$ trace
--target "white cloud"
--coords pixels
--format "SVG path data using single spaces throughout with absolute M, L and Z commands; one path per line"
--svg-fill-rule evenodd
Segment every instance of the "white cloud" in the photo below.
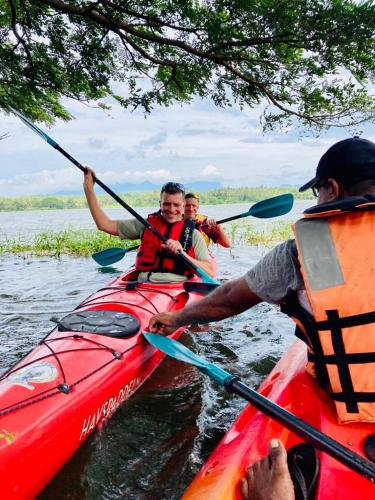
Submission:
M 138 183 L 143 181 L 158 182 L 163 182 L 167 180 L 174 179 L 175 177 L 169 170 L 165 169 L 160 169 L 156 170 L 151 170 L 121 171 L 123 172 L 111 171 L 103 172 L 99 177 L 105 182 L 113 184 L 124 182 Z
M 216 166 L 210 164 L 203 168 L 203 169 L 201 173 L 201 176 L 214 176 L 221 177 L 221 174 Z
M 242 111 L 235 107 L 228 110 L 217 108 L 210 102 L 197 99 L 190 105 L 156 108 L 147 119 L 140 110 L 133 113 L 122 109 L 116 102 L 110 113 L 72 101 L 65 104 L 77 118 L 71 122 L 59 122 L 51 129 L 41 126 L 65 150 L 83 164 L 91 165 L 104 183 L 142 182 L 146 180 L 156 183 L 161 183 L 171 179 L 184 182 L 205 178 L 220 179 L 224 185 L 241 186 L 300 184 L 312 177 L 320 157 L 333 143 L 350 135 L 347 131 L 332 129 L 316 137 L 299 137 L 295 129 L 285 133 L 263 133 L 258 119 L 261 109 L 246 109 Z M 30 130 L 15 117 L 0 115 L 0 133 L 10 132 L 10 138 L 0 142 L 0 195 L 50 193 L 70 189 L 81 190 L 82 174 L 65 158 Z M 363 125 L 364 136 L 374 141 L 375 131 L 374 125 Z
M 82 174 L 71 168 L 64 168 L 66 169 L 54 170 L 43 170 L 29 174 L 18 174 L 10 178 L 0 178 L 0 193 L 3 195 L 12 194 L 17 195 L 51 193 L 64 189 L 71 189 L 82 183 Z

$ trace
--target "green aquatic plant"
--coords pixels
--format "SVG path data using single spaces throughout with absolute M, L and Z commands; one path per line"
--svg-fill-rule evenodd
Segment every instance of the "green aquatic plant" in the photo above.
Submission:
M 8 253 L 35 255 L 44 255 L 56 257 L 63 255 L 83 256 L 87 257 L 94 253 L 114 246 L 124 248 L 129 248 L 138 242 L 123 240 L 95 230 L 82 230 L 69 228 L 61 231 L 44 231 L 36 235 L 32 241 L 26 241 L 19 237 L 15 239 L 7 239 L 0 244 L 0 254 L 10 252 Z
M 233 247 L 243 244 L 258 246 L 256 245 L 263 245 L 269 247 L 293 237 L 290 222 L 284 221 L 269 222 L 260 226 L 257 223 L 256 225 L 248 221 L 239 221 L 226 226 L 230 235 Z
M 139 241 L 122 240 L 118 238 L 96 230 L 89 230 L 69 228 L 59 231 L 44 231 L 37 234 L 29 241 L 21 236 L 11 239 L 5 237 L 0 243 L 0 254 L 11 253 L 25 256 L 42 255 L 56 257 L 67 255 L 88 257 L 97 252 L 113 247 L 127 248 L 136 245 Z M 284 221 L 268 222 L 261 225 L 242 220 L 225 225 L 234 246 L 245 245 L 263 245 L 268 247 L 292 237 L 290 223 Z

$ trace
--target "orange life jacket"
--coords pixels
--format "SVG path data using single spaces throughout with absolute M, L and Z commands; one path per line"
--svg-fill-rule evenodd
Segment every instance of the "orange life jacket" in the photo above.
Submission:
M 160 272 L 169 272 L 189 277 L 194 276 L 192 270 L 162 247 L 162 241 L 155 236 L 150 230 L 145 229 L 137 255 L 135 265 L 137 270 L 141 271 Z M 195 257 L 194 249 L 192 245 L 193 232 L 195 228 L 195 221 L 187 220 L 182 220 L 171 224 L 166 222 L 158 212 L 147 217 L 149 224 L 169 239 L 179 240 L 183 249 L 190 257 Z
M 340 423 L 358 421 L 375 422 L 375 295 L 374 291 L 375 277 L 375 196 L 369 195 L 365 197 L 351 197 L 335 203 L 328 203 L 314 207 L 305 211 L 304 218 L 298 221 L 294 227 L 299 262 L 307 294 L 312 310 L 312 316 L 293 299 L 288 301 L 282 306 L 282 310 L 291 316 L 296 321 L 299 333 L 309 346 L 308 363 L 314 363 L 315 374 L 334 400 Z
M 219 237 L 219 234 L 216 229 L 213 228 L 208 226 L 203 225 L 207 220 L 207 216 L 199 214 L 197 214 L 195 218 L 196 229 L 198 229 L 202 235 L 204 239 L 207 246 L 208 247 L 209 246 L 211 242 L 216 242 Z

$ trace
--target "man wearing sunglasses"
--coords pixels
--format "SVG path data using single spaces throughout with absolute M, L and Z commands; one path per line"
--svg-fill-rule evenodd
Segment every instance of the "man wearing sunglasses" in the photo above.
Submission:
M 375 422 L 375 295 L 373 291 L 375 270 L 375 144 L 358 136 L 335 143 L 322 157 L 318 165 L 315 177 L 301 187 L 300 192 L 312 188 L 317 196 L 317 205 L 306 210 L 303 218 L 294 225 L 295 238 L 275 247 L 241 278 L 227 282 L 202 300 L 176 313 L 161 313 L 151 318 L 150 331 L 167 334 L 182 325 L 204 323 L 221 320 L 239 313 L 263 301 L 281 305 L 281 310 L 295 319 L 298 326 L 296 333 L 309 347 L 309 372 L 318 378 L 322 386 L 326 388 L 335 402 L 339 422 L 366 421 Z M 341 352 L 339 357 L 332 359 L 334 352 Z M 337 368 L 332 370 L 336 362 Z
M 180 252 L 188 256 L 191 261 L 210 275 L 214 275 L 214 267 L 202 235 L 196 230 L 193 222 L 184 219 L 185 191 L 183 184 L 173 182 L 169 182 L 163 185 L 160 195 L 160 207 L 159 211 L 148 216 L 149 224 L 167 237 L 168 241 L 164 244 L 141 223 L 137 219 L 119 220 L 110 219 L 100 206 L 94 191 L 93 171 L 88 168 L 84 178 L 84 190 L 91 213 L 98 229 L 121 238 L 133 240 L 141 239 L 141 244 L 138 251 L 136 261 L 136 268 L 139 272 L 138 281 L 168 282 L 183 281 L 192 276 L 191 269 L 174 257 Z
M 365 139 L 355 137 L 335 143 L 322 157 L 318 165 L 315 177 L 301 187 L 300 192 L 312 188 L 317 196 L 317 205 L 306 210 L 303 218 L 294 225 L 295 238 L 275 247 L 241 278 L 227 282 L 202 300 L 176 313 L 160 313 L 152 318 L 150 324 L 151 331 L 167 334 L 178 326 L 216 321 L 235 315 L 263 301 L 281 305 L 281 310 L 295 319 L 298 326 L 297 335 L 309 346 L 309 371 L 315 375 L 332 396 L 340 422 L 365 421 L 375 422 L 375 380 L 374 376 L 375 348 L 375 296 L 373 292 L 375 269 L 375 144 Z M 332 370 L 332 353 L 339 351 L 343 361 L 336 370 Z M 358 352 L 358 346 L 362 346 L 363 352 Z
M 375 274 L 375 144 L 358 136 L 335 143 L 320 159 L 315 177 L 301 187 L 301 192 L 311 189 L 317 198 L 317 205 L 306 210 L 303 218 L 294 225 L 295 238 L 277 246 L 241 278 L 227 282 L 203 299 L 175 313 L 160 313 L 151 318 L 149 327 L 150 331 L 166 335 L 180 326 L 221 320 L 239 313 L 263 301 L 281 305 L 281 310 L 297 321 L 296 333 L 308 346 L 308 371 L 331 396 L 339 423 L 354 422 L 375 422 L 375 295 L 373 290 Z M 295 497 L 287 465 L 287 456 L 281 443 L 274 442 L 276 457 L 270 461 L 264 459 L 251 466 L 242 482 L 243 498 L 258 498 L 259 491 L 264 493 L 266 484 L 269 497 L 291 500 Z

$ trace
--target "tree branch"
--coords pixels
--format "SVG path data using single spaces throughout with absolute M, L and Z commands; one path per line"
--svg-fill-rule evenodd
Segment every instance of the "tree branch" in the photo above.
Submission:
M 35 73 L 35 69 L 33 63 L 32 57 L 28 47 L 26 43 L 23 39 L 19 34 L 17 28 L 17 15 L 15 5 L 14 6 L 13 0 L 8 0 L 8 3 L 10 7 L 11 15 L 11 29 L 19 43 L 22 45 L 25 51 L 30 68 L 33 73 Z

